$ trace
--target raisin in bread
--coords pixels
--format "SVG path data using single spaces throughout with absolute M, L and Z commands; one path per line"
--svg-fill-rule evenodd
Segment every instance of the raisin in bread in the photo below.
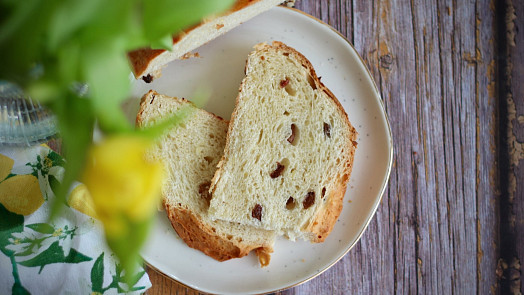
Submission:
M 212 197 L 209 213 L 215 218 L 276 231 L 287 236 L 291 239 L 300 238 L 314 242 L 322 242 L 331 231 L 342 209 L 344 196 L 351 171 L 356 145 L 357 133 L 337 99 L 320 81 L 311 64 L 302 54 L 280 42 L 273 42 L 272 45 L 258 44 L 248 58 L 246 66 L 246 76 L 243 80 L 229 127 L 224 155 L 213 179 L 211 189 Z
M 162 67 L 171 61 L 178 59 L 184 59 L 197 54 L 191 54 L 191 51 L 228 31 L 259 14 L 268 10 L 284 1 L 282 0 L 238 0 L 229 11 L 223 15 L 213 18 L 205 20 L 201 23 L 188 29 L 173 37 L 173 46 L 171 51 L 156 49 L 144 48 L 132 51 L 128 55 L 135 78 L 141 78 L 147 82 L 151 82 L 155 78 L 160 76 Z
M 190 247 L 197 249 L 217 260 L 222 261 L 247 255 L 251 250 L 255 250 L 263 267 L 268 264 L 275 236 L 273 232 L 219 220 L 213 221 L 208 215 L 209 197 L 208 190 L 218 162 L 222 156 L 225 143 L 228 123 L 221 118 L 197 108 L 190 101 L 165 96 L 150 90 L 142 99 L 137 117 L 137 126 L 142 128 L 161 121 L 184 107 L 191 109 L 192 114 L 180 125 L 174 128 L 161 138 L 155 148 L 147 152 L 149 157 L 161 160 L 166 164 L 169 177 L 162 190 L 164 208 L 176 232 Z

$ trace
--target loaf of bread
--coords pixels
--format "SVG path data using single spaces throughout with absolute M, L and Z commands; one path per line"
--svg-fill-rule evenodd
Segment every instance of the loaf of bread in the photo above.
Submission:
M 246 66 L 246 76 L 241 85 L 227 135 L 225 151 L 213 179 L 210 191 L 212 195 L 209 212 L 214 218 L 275 231 L 291 239 L 300 238 L 314 242 L 323 242 L 332 230 L 342 209 L 344 196 L 351 171 L 356 146 L 357 134 L 342 106 L 332 92 L 326 88 L 317 76 L 312 65 L 302 54 L 280 42 L 274 42 L 270 45 L 264 43 L 256 45 L 254 51 L 249 55 Z
M 136 121 L 138 127 L 143 128 L 162 121 L 184 107 L 192 112 L 188 118 L 161 138 L 155 147 L 149 151 L 147 156 L 153 159 L 158 159 L 164 162 L 168 171 L 168 181 L 164 184 L 162 192 L 164 208 L 176 233 L 191 247 L 197 249 L 217 260 L 222 261 L 247 255 L 251 251 L 255 249 L 262 267 L 269 263 L 275 236 L 275 232 L 219 220 L 212 220 L 208 214 L 209 200 L 210 196 L 208 192 L 211 180 L 216 170 L 217 164 L 223 154 L 226 138 L 228 123 L 221 118 L 197 108 L 190 101 L 170 97 L 159 94 L 154 91 L 150 91 L 142 98 Z
M 150 82 L 155 78 L 160 76 L 161 70 L 167 63 L 176 59 L 183 59 L 198 54 L 192 54 L 191 51 L 230 30 L 242 23 L 271 8 L 285 1 L 283 0 L 237 0 L 231 9 L 223 15 L 206 20 L 199 24 L 190 28 L 179 34 L 173 37 L 173 46 L 171 51 L 156 49 L 144 48 L 132 51 L 128 55 L 132 68 L 134 74 L 137 79 L 142 78 L 145 82 Z

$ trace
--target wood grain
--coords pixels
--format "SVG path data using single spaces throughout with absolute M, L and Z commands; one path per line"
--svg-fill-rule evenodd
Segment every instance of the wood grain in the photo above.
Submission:
M 344 258 L 323 274 L 307 283 L 278 293 L 286 295 L 291 294 L 517 294 L 524 289 L 520 275 L 520 259 L 524 254 L 524 45 L 524 2 L 516 0 L 495 1 L 425 0 L 298 0 L 295 6 L 331 25 L 348 38 L 368 66 L 380 90 L 391 125 L 394 141 L 394 163 L 388 187 L 375 216 L 359 242 Z M 153 285 L 148 294 L 197 294 L 149 270 Z
M 500 144 L 501 148 L 500 157 L 503 169 L 501 169 L 501 198 L 500 203 L 501 211 L 500 222 L 501 250 L 497 271 L 501 284 L 500 289 L 502 294 L 522 294 L 523 284 L 521 277 L 521 259 L 524 254 L 524 204 L 524 181 L 524 87 L 522 83 L 524 76 L 524 2 L 507 0 L 504 4 L 503 36 L 505 40 L 501 44 L 501 51 L 505 59 L 501 71 L 501 84 L 499 95 L 502 103 L 499 120 L 501 137 Z

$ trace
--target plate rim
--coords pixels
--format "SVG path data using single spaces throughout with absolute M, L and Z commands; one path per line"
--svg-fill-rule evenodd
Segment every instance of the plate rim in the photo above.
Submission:
M 385 105 L 375 80 L 366 64 L 358 52 L 350 41 L 336 29 L 327 23 L 318 18 L 296 8 L 279 5 L 271 9 L 291 11 L 307 17 L 328 28 L 344 40 L 358 58 L 363 66 L 371 82 L 376 100 L 378 100 L 387 128 L 388 154 L 387 169 L 379 191 L 379 197 L 368 214 L 368 218 L 356 238 L 338 258 L 311 276 L 300 281 L 287 286 L 260 293 L 252 293 L 255 294 L 269 294 L 289 289 L 303 284 L 318 277 L 337 263 L 357 244 L 373 219 L 380 204 L 390 179 L 394 155 L 393 140 L 393 135 L 388 115 L 386 111 Z M 153 270 L 162 276 L 174 281 L 186 288 L 205 294 L 221 294 L 219 293 L 209 292 L 186 284 L 170 275 L 163 272 L 142 257 L 143 260 L 147 267 Z

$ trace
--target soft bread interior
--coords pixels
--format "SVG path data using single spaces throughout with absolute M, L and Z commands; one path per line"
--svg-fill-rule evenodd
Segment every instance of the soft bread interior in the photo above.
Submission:
M 297 237 L 316 242 L 322 242 L 331 230 L 342 208 L 342 201 L 351 172 L 357 133 L 349 121 L 345 112 L 333 94 L 321 83 L 309 61 L 295 50 L 279 42 L 275 42 L 271 45 L 259 44 L 247 60 L 246 76 L 241 85 L 236 107 L 232 117 L 224 156 L 215 175 L 211 189 L 213 195 L 209 212 L 215 218 L 276 231 L 293 239 Z

